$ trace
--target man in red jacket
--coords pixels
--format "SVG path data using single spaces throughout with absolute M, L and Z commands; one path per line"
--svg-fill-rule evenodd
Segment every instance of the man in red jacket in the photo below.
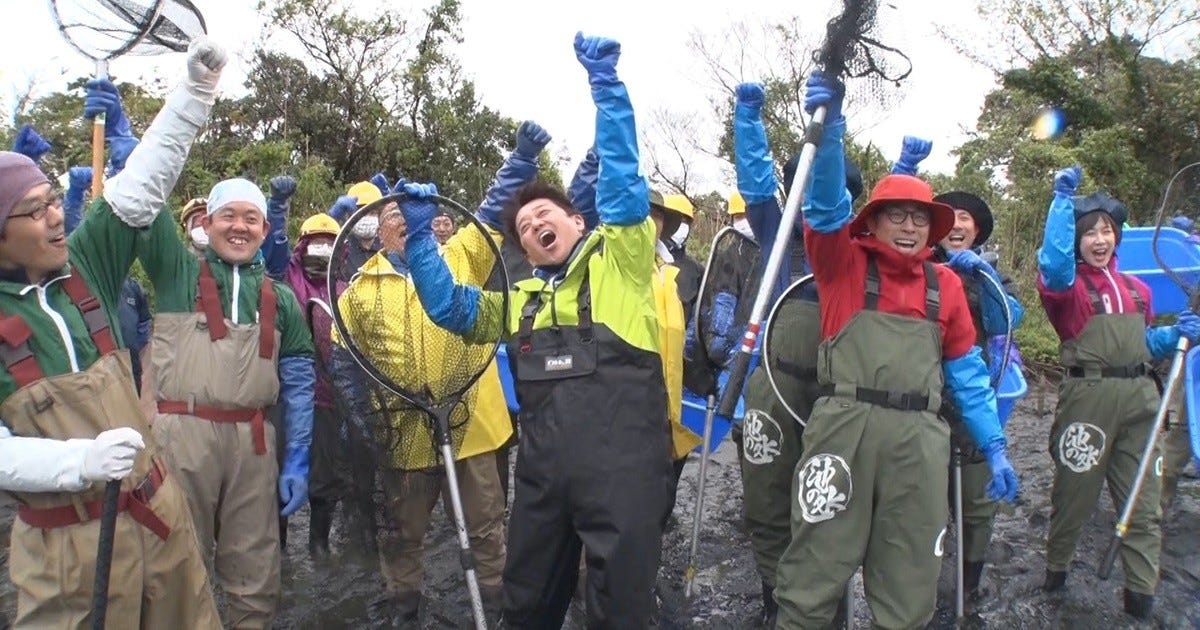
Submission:
M 823 390 L 810 415 L 793 488 L 792 541 L 779 562 L 776 592 L 779 627 L 825 627 L 831 622 L 845 583 L 863 565 L 866 592 L 876 625 L 882 628 L 923 627 L 933 615 L 947 516 L 949 429 L 937 416 L 944 390 L 953 394 L 968 430 L 988 459 L 993 476 L 987 490 L 993 499 L 1015 500 L 1018 480 L 1007 458 L 987 368 L 975 343 L 976 336 L 962 284 L 953 270 L 930 262 L 931 246 L 946 236 L 954 224 L 954 209 L 932 201 L 930 185 L 911 175 L 889 175 L 878 183 L 860 214 L 851 222 L 850 196 L 845 187 L 843 136 L 846 119 L 840 113 L 843 88 L 836 80 L 817 73 L 807 82 L 806 109 L 826 108 L 827 115 L 805 202 L 805 242 L 821 298 L 822 343 L 819 349 L 818 378 Z

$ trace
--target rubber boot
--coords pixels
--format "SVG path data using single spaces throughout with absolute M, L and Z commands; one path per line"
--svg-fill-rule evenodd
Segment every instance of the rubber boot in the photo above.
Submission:
M 1154 602 L 1154 596 L 1145 594 L 1138 593 L 1125 589 L 1124 592 L 1124 608 L 1125 612 L 1137 619 L 1144 621 L 1150 619 Z
M 982 598 L 984 594 L 980 587 L 983 572 L 985 564 L 983 561 L 975 562 L 964 562 L 964 584 L 965 598 L 976 601 Z
M 770 630 L 775 628 L 778 609 L 777 603 L 774 597 L 774 587 L 770 586 L 764 581 L 762 584 L 762 593 L 763 607 L 760 621 L 762 627 Z
M 1054 592 L 1063 589 L 1065 586 L 1067 575 L 1067 571 L 1055 571 L 1047 570 L 1043 587 L 1046 592 Z
M 311 557 L 315 560 L 327 559 L 330 555 L 329 542 L 329 535 L 332 523 L 334 510 L 336 503 L 327 499 L 311 498 L 310 503 L 310 522 L 308 547 Z
M 288 522 L 288 518 L 286 517 L 280 516 L 278 520 L 279 526 L 279 537 L 281 549 L 282 550 L 286 551 L 287 544 Z

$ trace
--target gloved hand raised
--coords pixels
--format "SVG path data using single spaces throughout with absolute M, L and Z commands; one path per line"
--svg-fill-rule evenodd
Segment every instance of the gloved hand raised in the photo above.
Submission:
M 617 83 L 616 66 L 621 50 L 619 42 L 611 39 L 600 37 L 585 37 L 581 31 L 575 35 L 574 47 L 577 58 L 581 64 L 588 72 L 590 85 L 598 87 Z
M 104 482 L 123 479 L 131 473 L 138 452 L 145 447 L 144 439 L 140 433 L 132 428 L 124 427 L 101 432 L 90 444 L 85 454 L 82 469 L 82 476 L 92 482 Z
M 823 106 L 827 108 L 825 119 L 827 123 L 835 121 L 842 116 L 842 105 L 845 94 L 845 88 L 843 83 L 835 77 L 827 76 L 823 71 L 817 70 L 806 80 L 806 89 L 804 103 L 805 111 L 811 115 L 815 113 L 818 107 Z
M 957 271 L 964 272 L 972 272 L 977 270 L 981 270 L 986 267 L 990 267 L 977 253 L 969 249 L 965 249 L 951 253 L 947 261 L 947 265 Z
M 432 221 L 439 211 L 437 201 L 434 197 L 438 194 L 436 186 L 431 183 L 406 183 L 402 192 L 407 196 L 400 202 L 400 209 L 405 219 L 407 230 L 407 236 L 410 241 L 425 237 L 432 237 Z
M 762 83 L 746 82 L 738 85 L 735 89 L 736 102 L 737 106 L 746 108 L 750 112 L 756 115 L 760 114 L 763 105 L 765 101 L 765 89 Z
M 1185 337 L 1193 344 L 1200 340 L 1200 317 L 1190 310 L 1185 310 L 1180 313 L 1174 326 L 1179 332 L 1181 336 Z
M 1062 169 L 1055 174 L 1054 181 L 1054 194 L 1068 197 L 1074 195 L 1082 177 L 1082 168 L 1077 165 Z
M 138 138 L 131 136 L 114 136 L 109 138 L 110 156 L 108 171 L 107 176 L 111 177 L 124 170 L 127 160 L 139 143 Z
M 270 179 L 269 186 L 271 199 L 276 201 L 285 203 L 295 194 L 297 187 L 297 182 L 295 178 L 287 175 L 280 175 Z
M 30 124 L 25 124 L 19 131 L 14 140 L 11 151 L 22 154 L 37 162 L 51 149 L 50 143 L 40 136 Z
M 371 177 L 369 181 L 379 189 L 382 196 L 387 196 L 393 192 L 391 186 L 388 182 L 386 175 L 382 172 L 379 172 Z
M 357 208 L 357 198 L 352 196 L 342 195 L 334 203 L 326 213 L 340 223 L 344 223 L 353 213 Z
M 550 135 L 543 127 L 532 121 L 527 120 L 521 123 L 517 131 L 515 153 L 530 160 L 536 160 L 538 156 L 551 139 Z
M 67 196 L 71 196 L 72 191 L 78 190 L 81 198 L 84 192 L 90 187 L 93 174 L 91 166 L 76 166 L 70 168 L 68 172 L 68 187 Z
M 893 167 L 891 173 L 916 176 L 919 163 L 930 155 L 932 147 L 932 141 L 912 136 L 904 136 L 900 157 Z
M 1018 479 L 1012 466 L 1007 457 L 1004 444 L 1000 439 L 988 445 L 985 454 L 993 478 L 988 484 L 986 490 L 988 497 L 994 501 L 1004 500 L 1010 503 L 1015 502 L 1019 487 Z
M 194 96 L 210 104 L 214 102 L 222 69 L 227 61 L 227 54 L 224 48 L 204 35 L 198 35 L 189 45 L 187 64 L 188 70 L 187 89 Z
M 119 137 L 131 137 L 132 133 L 129 121 L 123 110 L 121 96 L 115 85 L 107 77 L 89 80 L 85 85 L 84 118 L 93 119 L 102 113 L 105 117 L 105 137 L 110 140 Z

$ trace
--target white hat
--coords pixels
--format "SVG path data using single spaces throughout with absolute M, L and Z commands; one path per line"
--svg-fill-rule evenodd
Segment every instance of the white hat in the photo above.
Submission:
M 210 216 L 223 207 L 233 202 L 244 202 L 252 204 L 266 217 L 266 200 L 264 195 L 257 185 L 243 178 L 235 178 L 221 181 L 214 185 L 207 198 L 207 214 Z

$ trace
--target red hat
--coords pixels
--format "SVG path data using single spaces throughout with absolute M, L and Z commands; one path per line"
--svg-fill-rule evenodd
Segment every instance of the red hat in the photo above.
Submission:
M 879 208 L 895 202 L 907 202 L 914 203 L 929 210 L 931 217 L 927 247 L 931 246 L 947 236 L 955 224 L 955 211 L 951 206 L 933 201 L 933 194 L 930 185 L 917 177 L 899 174 L 890 174 L 881 179 L 872 190 L 869 201 L 858 213 L 849 226 L 851 236 L 869 233 L 867 221 Z

